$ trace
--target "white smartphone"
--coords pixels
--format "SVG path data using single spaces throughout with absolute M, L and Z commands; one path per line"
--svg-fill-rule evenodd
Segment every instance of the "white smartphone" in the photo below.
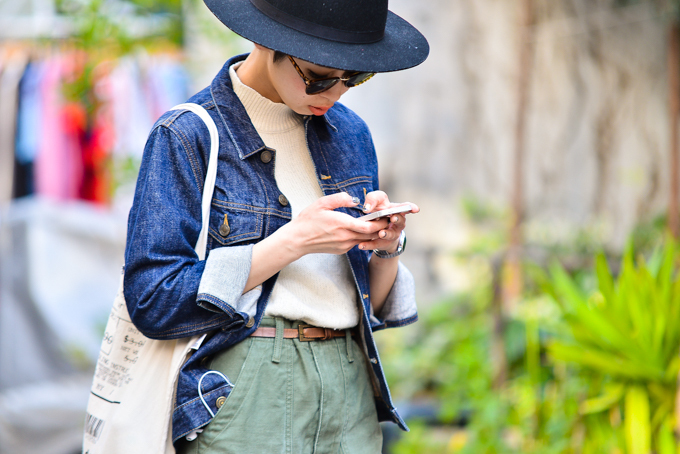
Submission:
M 403 205 L 371 213 L 357 218 L 359 220 L 369 221 L 378 219 L 396 214 L 408 212 L 412 209 L 410 205 Z

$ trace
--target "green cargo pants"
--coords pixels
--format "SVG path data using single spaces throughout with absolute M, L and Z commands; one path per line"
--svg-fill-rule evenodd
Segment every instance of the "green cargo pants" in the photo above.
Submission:
M 372 388 L 364 355 L 356 341 L 342 337 L 328 340 L 305 342 L 295 339 L 283 339 L 275 338 L 249 338 L 216 356 L 212 362 L 211 369 L 223 372 L 234 384 L 234 388 L 214 419 L 193 442 L 181 442 L 177 454 L 341 454 L 380 454 L 382 447 L 382 436 L 376 413 Z M 279 330 L 285 328 L 296 328 L 299 323 L 279 318 L 264 317 L 261 326 L 274 326 Z

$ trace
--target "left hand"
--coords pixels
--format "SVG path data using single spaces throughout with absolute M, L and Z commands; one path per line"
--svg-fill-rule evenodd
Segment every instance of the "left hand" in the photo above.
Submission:
M 386 251 L 390 253 L 396 251 L 401 232 L 405 227 L 407 213 L 396 214 L 391 216 L 387 228 L 378 231 L 374 239 L 359 243 L 359 248 L 363 250 L 369 250 L 378 249 Z M 364 203 L 367 214 L 373 212 L 404 205 L 410 205 L 411 209 L 410 213 L 416 213 L 420 211 L 419 207 L 413 203 L 408 202 L 404 203 L 391 203 L 386 193 L 382 191 L 374 191 L 367 194 Z M 369 223 L 375 221 L 365 221 Z

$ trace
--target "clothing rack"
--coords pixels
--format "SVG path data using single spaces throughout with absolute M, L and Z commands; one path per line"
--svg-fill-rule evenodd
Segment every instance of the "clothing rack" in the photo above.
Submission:
M 67 98 L 64 88 L 76 78 L 82 68 L 83 54 L 65 39 L 44 45 L 30 40 L 0 41 L 0 206 L 5 206 L 16 198 L 32 195 L 40 195 L 59 200 L 85 200 L 106 205 L 111 202 L 112 186 L 121 184 L 115 172 L 117 162 L 124 162 L 130 180 L 136 177 L 133 167 L 139 163 L 147 135 L 157 118 L 169 108 L 186 100 L 188 79 L 176 52 L 151 54 L 144 52 L 103 61 L 95 67 L 93 88 L 84 99 Z

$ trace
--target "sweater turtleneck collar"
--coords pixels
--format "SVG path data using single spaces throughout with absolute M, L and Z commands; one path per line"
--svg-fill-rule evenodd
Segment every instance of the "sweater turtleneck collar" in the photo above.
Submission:
M 241 62 L 233 65 L 229 68 L 229 72 L 234 91 L 244 106 L 256 130 L 260 132 L 267 132 L 271 133 L 284 132 L 302 125 L 302 117 L 291 109 L 284 103 L 276 103 L 262 96 L 255 90 L 243 83 L 237 75 L 236 70 Z

